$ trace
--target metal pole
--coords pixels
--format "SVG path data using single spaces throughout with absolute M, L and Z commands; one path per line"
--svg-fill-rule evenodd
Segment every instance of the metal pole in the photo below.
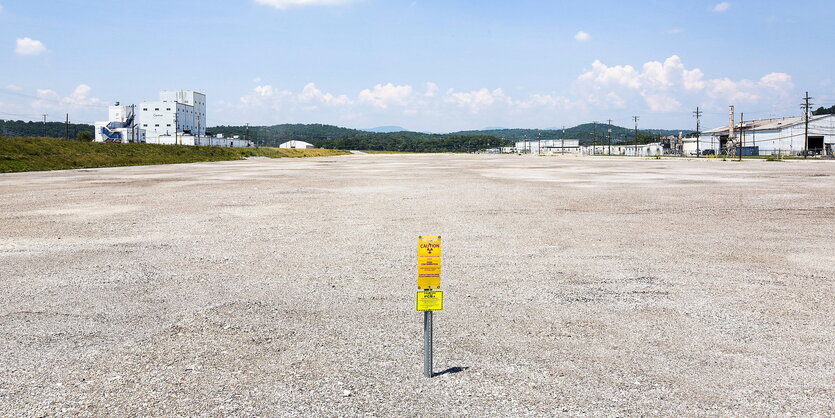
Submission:
M 432 339 L 432 321 L 433 311 L 425 311 L 424 314 L 424 376 L 429 378 L 433 377 Z

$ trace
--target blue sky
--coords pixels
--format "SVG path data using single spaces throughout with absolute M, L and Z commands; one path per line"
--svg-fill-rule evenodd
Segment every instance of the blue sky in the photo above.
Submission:
M 73 121 L 88 122 L 105 119 L 107 103 L 154 100 L 162 89 L 193 89 L 207 93 L 209 124 L 325 123 L 358 128 L 395 124 L 413 130 L 441 132 L 490 126 L 544 128 L 611 119 L 618 125 L 631 126 L 631 115 L 640 115 L 640 127 L 691 129 L 696 125 L 691 112 L 699 105 L 705 112 L 703 127 L 723 125 L 729 103 L 749 118 L 799 115 L 801 98 L 807 89 L 819 105 L 835 105 L 835 57 L 829 44 L 835 37 L 835 3 L 827 1 L 561 1 L 412 1 L 354 0 L 124 1 L 0 0 L 0 119 L 37 119 L 46 112 L 51 120 L 62 120 L 66 112 Z

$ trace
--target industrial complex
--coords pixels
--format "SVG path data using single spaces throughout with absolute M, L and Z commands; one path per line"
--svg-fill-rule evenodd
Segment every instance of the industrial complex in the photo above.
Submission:
M 835 147 L 835 115 L 809 116 L 807 130 L 805 117 L 788 117 L 738 122 L 706 131 L 696 138 L 687 138 L 683 144 L 685 155 L 697 155 L 704 152 L 717 154 L 732 152 L 737 146 L 746 155 L 796 155 L 806 150 L 811 155 L 831 155 Z M 808 144 L 805 142 L 808 135 Z
M 157 101 L 143 101 L 138 105 L 123 105 L 118 102 L 109 107 L 108 121 L 95 122 L 95 142 L 131 142 L 176 145 L 189 145 L 243 147 L 255 146 L 251 141 L 237 137 L 225 138 L 221 135 L 207 136 L 206 94 L 189 90 L 177 90 L 175 91 L 161 91 Z

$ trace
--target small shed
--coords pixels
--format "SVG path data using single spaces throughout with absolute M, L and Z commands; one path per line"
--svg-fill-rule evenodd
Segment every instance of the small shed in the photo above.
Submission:
M 314 148 L 314 145 L 303 141 L 293 140 L 292 140 L 279 144 L 279 148 L 305 149 L 310 149 Z

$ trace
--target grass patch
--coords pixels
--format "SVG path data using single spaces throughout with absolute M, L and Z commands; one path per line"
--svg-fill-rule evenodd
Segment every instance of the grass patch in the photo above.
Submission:
M 48 138 L 0 138 L 0 173 L 125 166 L 240 160 L 248 157 L 289 158 L 331 156 L 348 154 L 348 151 L 316 149 L 243 148 L 172 145 L 79 142 Z

